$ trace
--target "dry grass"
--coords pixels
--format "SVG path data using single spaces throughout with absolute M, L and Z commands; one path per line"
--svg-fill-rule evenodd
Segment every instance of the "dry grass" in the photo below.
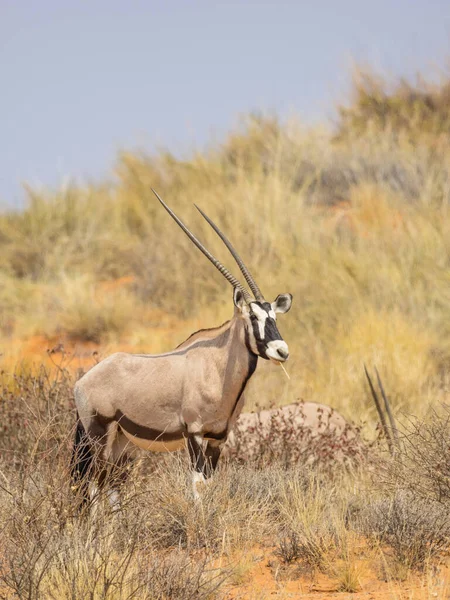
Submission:
M 114 184 L 68 188 L 40 194 L 29 189 L 26 209 L 0 213 L 0 360 L 7 360 L 13 340 L 36 334 L 96 342 L 101 350 L 126 346 L 155 353 L 173 348 L 194 329 L 220 324 L 231 316 L 231 289 L 181 234 L 149 192 L 153 186 L 227 266 L 232 266 L 225 250 L 191 205 L 196 202 L 228 233 L 270 300 L 282 291 L 294 293 L 293 309 L 279 323 L 291 350 L 290 381 L 268 364 L 261 364 L 246 393 L 248 407 L 286 404 L 301 399 L 330 404 L 374 438 L 378 418 L 363 382 L 363 363 L 378 366 L 396 414 L 403 425 L 402 446 L 395 463 L 380 459 L 367 469 L 333 473 L 300 465 L 223 463 L 218 476 L 203 491 L 201 504 L 193 504 L 184 455 L 148 459 L 136 467 L 126 489 L 122 511 L 113 515 L 101 499 L 95 513 L 79 518 L 69 481 L 68 466 L 73 423 L 72 375 L 62 367 L 49 372 L 18 367 L 15 377 L 7 372 L 0 400 L 0 593 L 23 599 L 80 598 L 221 598 L 229 581 L 245 579 L 247 568 L 232 565 L 233 550 L 278 544 L 273 559 L 280 565 L 331 572 L 335 560 L 341 561 L 336 575 L 341 590 L 354 592 L 361 583 L 357 560 L 349 549 L 354 537 L 370 536 L 382 578 L 403 579 L 412 569 L 425 571 L 448 551 L 448 411 L 439 407 L 448 397 L 450 281 L 450 150 L 448 142 L 448 81 L 438 88 L 400 84 L 391 89 L 369 77 L 357 84 L 354 104 L 342 110 L 337 135 L 324 129 L 306 130 L 297 123 L 252 116 L 220 145 L 182 161 L 165 152 L 152 156 L 130 153 L 119 156 Z
M 450 235 L 447 202 L 441 186 L 435 187 L 433 177 L 420 182 L 373 181 L 358 168 L 365 161 L 375 173 L 384 151 L 361 140 L 352 151 L 335 146 L 324 137 L 277 126 L 266 142 L 265 153 L 271 159 L 264 169 L 258 162 L 247 164 L 246 153 L 267 125 L 263 122 L 227 142 L 213 157 L 196 157 L 188 164 L 164 157 L 151 159 L 125 155 L 120 162 L 121 182 L 110 190 L 68 190 L 32 202 L 22 214 L 4 214 L 0 220 L 3 265 L 0 308 L 4 346 L 10 336 L 68 333 L 72 338 L 93 340 L 109 344 L 153 327 L 147 307 L 161 308 L 179 318 L 203 314 L 202 325 L 208 327 L 224 321 L 231 313 L 231 290 L 180 233 L 149 194 L 149 186 L 154 185 L 218 255 L 230 264 L 225 251 L 191 208 L 195 200 L 229 233 L 270 299 L 281 291 L 294 293 L 293 310 L 279 322 L 291 348 L 290 385 L 267 368 L 260 371 L 249 393 L 249 404 L 284 403 L 300 398 L 332 404 L 350 418 L 355 414 L 373 425 L 375 414 L 366 402 L 360 383 L 361 363 L 375 364 L 383 372 L 396 409 L 421 410 L 424 398 L 443 397 L 440 375 L 448 361 L 447 317 L 449 278 L 446 260 Z M 322 190 L 329 195 L 336 187 L 323 183 L 321 176 L 341 162 L 349 180 L 343 193 L 348 204 L 339 217 L 323 205 L 335 202 L 335 198 L 321 199 Z M 134 284 L 104 294 L 98 281 L 133 275 Z M 148 333 L 147 350 L 170 349 L 169 342 L 158 338 L 158 330 Z M 29 257 L 18 267 L 15 261 L 33 236 L 37 237 L 34 257 Z M 318 161 L 312 183 L 298 164 L 308 156 Z M 408 170 L 416 158 L 395 147 L 396 160 Z M 90 223 L 82 210 L 83 203 L 99 194 L 89 207 Z M 409 187 L 418 184 L 420 201 L 411 195 Z M 236 148 L 230 163 L 229 144 Z M 84 241 L 86 227 L 90 237 Z
M 259 369 L 248 394 L 248 406 L 290 403 L 300 398 L 331 404 L 352 420 L 364 421 L 373 432 L 376 416 L 360 386 L 361 363 L 376 364 L 384 377 L 396 410 L 421 415 L 431 401 L 445 398 L 450 350 L 448 335 L 450 224 L 450 150 L 439 137 L 439 153 L 429 136 L 421 136 L 416 123 L 415 101 L 426 105 L 427 87 L 421 96 L 414 88 L 385 89 L 383 94 L 390 107 L 377 127 L 359 128 L 369 112 L 376 122 L 380 92 L 374 83 L 357 89 L 355 101 L 342 116 L 339 142 L 325 130 L 306 130 L 294 122 L 281 123 L 275 118 L 250 117 L 221 144 L 182 162 L 166 152 L 155 155 L 121 154 L 116 167 L 117 182 L 102 186 L 70 187 L 40 195 L 30 189 L 28 206 L 22 211 L 0 214 L 0 351 L 7 360 L 9 340 L 34 334 L 67 335 L 74 339 L 94 340 L 112 350 L 129 340 L 136 340 L 137 349 L 151 351 L 169 350 L 190 333 L 179 326 L 179 335 L 156 328 L 152 310 L 161 310 L 180 321 L 194 317 L 205 328 L 227 320 L 232 310 L 231 290 L 167 216 L 149 190 L 154 187 L 227 265 L 232 266 L 225 250 L 191 205 L 196 201 L 230 235 L 269 299 L 286 290 L 294 294 L 293 310 L 279 322 L 291 348 L 290 385 L 268 369 Z M 395 111 L 410 111 L 409 131 L 409 138 L 399 135 Z M 444 111 L 447 83 L 434 93 L 434 112 Z M 114 288 L 112 281 L 125 279 L 133 283 Z
M 390 129 L 414 142 L 419 137 L 423 137 L 436 143 L 446 137 L 450 129 L 450 85 L 448 74 L 442 74 L 440 82 L 432 83 L 419 76 L 415 85 L 404 79 L 391 81 L 369 69 L 357 68 L 354 73 L 352 102 L 350 106 L 340 108 L 339 139 L 357 136 L 371 129 L 376 131 Z
M 71 396 L 73 378 L 64 368 L 51 375 L 43 369 L 37 374 L 21 374 L 5 383 L 0 395 L 0 448 L 0 590 L 7 590 L 6 598 L 42 599 L 91 597 L 112 599 L 140 598 L 221 598 L 230 586 L 244 585 L 251 575 L 252 563 L 236 561 L 236 552 L 247 553 L 255 547 L 273 548 L 271 558 L 276 573 L 290 567 L 294 577 L 324 573 L 336 580 L 336 588 L 348 592 L 360 590 L 364 569 L 355 548 L 364 538 L 370 540 L 374 549 L 369 558 L 381 579 L 403 579 L 412 571 L 424 571 L 449 551 L 450 525 L 448 518 L 448 500 L 426 500 L 414 491 L 414 474 L 400 467 L 415 459 L 417 472 L 428 470 L 430 481 L 441 478 L 440 466 L 428 458 L 437 441 L 409 438 L 409 450 L 404 444 L 395 463 L 372 460 L 369 477 L 363 470 L 330 469 L 328 462 L 311 469 L 300 463 L 247 464 L 223 461 L 216 476 L 202 490 L 202 501 L 193 502 L 187 456 L 183 453 L 159 456 L 145 456 L 133 466 L 122 492 L 121 511 L 111 512 L 106 495 L 97 497 L 94 510 L 79 513 L 76 495 L 71 485 L 69 467 L 75 417 Z M 414 445 L 421 453 L 410 454 Z M 440 432 L 447 431 L 444 418 Z

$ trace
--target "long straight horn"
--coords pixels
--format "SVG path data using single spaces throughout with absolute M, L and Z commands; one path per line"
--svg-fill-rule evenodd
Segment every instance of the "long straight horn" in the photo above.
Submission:
M 212 255 L 190 231 L 176 215 L 167 205 L 152 187 L 152 191 L 169 214 L 197 247 L 212 263 L 229 282 L 233 287 L 237 287 L 243 292 L 246 302 L 250 302 L 252 299 L 249 293 L 231 273 Z
M 243 261 L 238 254 L 226 236 L 219 229 L 209 217 L 196 205 L 195 206 L 197 209 L 214 230 L 218 235 L 224 243 L 230 252 L 237 263 L 248 284 L 254 295 L 256 300 L 261 301 L 265 300 L 261 292 L 254 279 L 245 265 Z
M 386 394 L 378 371 L 375 366 L 375 370 L 379 387 L 384 401 L 386 411 L 389 419 L 391 432 L 393 433 L 393 441 L 398 452 L 399 448 L 399 436 L 397 427 L 392 412 L 391 408 L 390 403 Z
M 382 408 L 375 390 L 368 372 L 365 363 L 364 365 L 364 369 L 370 388 L 373 399 L 376 406 L 377 411 L 380 418 L 382 429 L 388 445 L 389 451 L 392 457 L 394 454 L 394 449 L 390 431 L 388 429 L 384 413 L 383 414 Z

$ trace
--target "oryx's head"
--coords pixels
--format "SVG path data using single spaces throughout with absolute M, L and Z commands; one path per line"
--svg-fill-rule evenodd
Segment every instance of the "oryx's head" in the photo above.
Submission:
M 271 359 L 278 362 L 285 362 L 289 356 L 289 351 L 287 343 L 283 340 L 277 327 L 276 320 L 277 313 L 285 313 L 290 309 L 292 301 L 292 294 L 281 294 L 271 303 L 265 301 L 262 297 L 258 300 L 247 300 L 242 290 L 236 287 L 234 291 L 234 302 L 236 309 L 246 321 L 246 329 L 250 347 L 254 353 L 266 359 Z
M 253 294 L 254 299 L 250 294 L 232 274 L 207 250 L 157 194 L 155 190 L 152 190 L 158 199 L 167 211 L 188 236 L 191 240 L 216 267 L 235 289 L 233 297 L 236 313 L 244 320 L 248 343 L 251 351 L 265 359 L 271 359 L 278 362 L 285 362 L 289 356 L 288 346 L 279 333 L 276 323 L 276 313 L 285 313 L 290 309 L 292 301 L 292 294 L 281 294 L 271 303 L 266 301 L 252 276 L 228 239 L 202 210 L 196 206 L 198 210 L 223 241 L 236 261 Z

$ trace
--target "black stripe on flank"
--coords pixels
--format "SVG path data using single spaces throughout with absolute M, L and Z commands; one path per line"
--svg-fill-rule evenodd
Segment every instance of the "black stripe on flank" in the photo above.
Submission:
M 225 441 L 226 438 L 228 433 L 228 425 L 224 430 L 218 433 L 213 433 L 207 432 L 209 433 L 204 433 L 203 436 L 206 440 L 210 439 L 218 441 Z
M 184 430 L 180 430 L 176 432 L 166 432 L 147 427 L 136 423 L 130 419 L 121 411 L 117 410 L 115 415 L 115 419 L 123 430 L 124 429 L 128 433 L 138 438 L 151 441 L 155 441 L 168 442 L 182 439 L 186 431 Z

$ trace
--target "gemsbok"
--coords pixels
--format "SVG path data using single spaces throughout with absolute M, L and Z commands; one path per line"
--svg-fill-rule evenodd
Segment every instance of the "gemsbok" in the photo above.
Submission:
M 283 364 L 289 357 L 288 346 L 279 333 L 276 322 L 276 313 L 285 313 L 291 308 L 292 294 L 279 294 L 273 303 L 267 302 L 249 271 L 227 238 L 207 216 L 195 206 L 225 244 L 237 263 L 255 298 L 241 284 L 199 241 L 156 193 L 152 190 L 166 210 L 197 247 L 212 263 L 233 287 L 234 315 L 229 321 L 216 328 L 197 331 L 173 351 L 159 355 L 116 353 L 98 363 L 76 383 L 74 392 L 77 411 L 77 425 L 72 462 L 72 475 L 85 501 L 89 500 L 89 480 L 94 479 L 101 485 L 109 468 L 122 462 L 133 445 L 146 450 L 160 452 L 175 451 L 187 445 L 192 466 L 194 495 L 197 495 L 197 484 L 210 476 L 216 467 L 223 444 L 244 403 L 244 390 L 256 368 L 259 357 Z

